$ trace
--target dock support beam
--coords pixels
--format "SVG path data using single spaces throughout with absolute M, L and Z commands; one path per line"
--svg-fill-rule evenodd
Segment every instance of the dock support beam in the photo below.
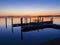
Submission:
M 23 34 L 22 30 L 23 18 L 21 18 L 21 40 L 23 40 Z

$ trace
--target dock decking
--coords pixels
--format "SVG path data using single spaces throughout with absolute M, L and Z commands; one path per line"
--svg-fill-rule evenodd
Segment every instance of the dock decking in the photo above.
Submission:
M 33 22 L 27 23 L 19 24 L 15 24 L 11 25 L 14 27 L 20 26 L 31 25 L 36 25 L 47 24 L 45 23 L 49 24 L 52 24 L 54 22 L 50 21 L 46 21 L 42 22 Z
M 55 24 L 54 25 L 52 21 L 47 21 L 43 22 L 38 22 L 37 24 L 37 22 L 25 23 L 21 25 L 22 24 L 13 24 L 13 27 L 16 27 L 21 26 L 21 31 L 25 32 L 34 30 L 39 29 L 47 28 L 51 28 L 60 29 L 60 25 Z
M 43 19 L 44 18 L 40 17 L 38 18 L 37 17 L 38 21 L 36 22 L 24 23 L 23 22 L 23 18 L 20 18 L 20 22 L 22 23 L 18 24 L 13 24 L 13 17 L 12 20 L 12 29 L 13 31 L 13 27 L 17 27 L 20 26 L 21 27 L 21 31 L 25 32 L 28 31 L 39 29 L 48 28 L 53 28 L 60 29 L 60 25 L 54 24 L 53 23 L 53 17 L 51 17 L 50 21 L 43 21 Z M 27 18 L 28 18 L 27 16 L 26 20 L 27 22 Z M 31 22 L 31 18 L 30 16 L 30 20 Z M 39 18 L 41 19 L 40 21 Z

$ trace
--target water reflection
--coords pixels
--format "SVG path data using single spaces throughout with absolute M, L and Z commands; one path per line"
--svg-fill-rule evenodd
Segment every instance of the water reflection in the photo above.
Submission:
M 13 33 L 12 31 L 11 18 L 8 18 L 7 21 L 7 28 L 6 30 L 5 22 L 5 18 L 0 18 L 0 45 L 36 45 L 42 42 L 43 42 L 54 39 L 60 37 L 60 30 L 58 29 L 49 28 L 41 29 L 37 30 L 39 31 L 35 30 L 27 32 L 22 32 L 23 40 L 21 40 L 21 27 L 14 27 L 13 29 Z M 56 18 L 55 16 L 54 21 L 54 23 L 59 24 L 60 22 L 59 20 L 60 18 Z M 14 18 L 14 23 L 20 23 L 20 18 L 16 18 L 18 19 Z M 44 18 L 44 20 L 45 20 L 45 19 Z M 17 20 L 19 21 L 16 21 Z M 58 21 L 58 22 L 57 23 L 57 21 Z

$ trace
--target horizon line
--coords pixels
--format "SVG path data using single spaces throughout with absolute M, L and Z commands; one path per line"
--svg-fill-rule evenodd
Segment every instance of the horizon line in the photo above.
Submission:
M 60 17 L 60 15 L 44 15 L 40 16 L 0 16 L 0 18 L 5 17 Z

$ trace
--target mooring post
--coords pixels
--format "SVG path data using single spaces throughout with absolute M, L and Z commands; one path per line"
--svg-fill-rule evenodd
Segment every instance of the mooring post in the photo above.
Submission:
M 5 23 L 7 29 L 7 17 L 5 17 Z
M 11 18 L 12 26 L 12 33 L 13 31 L 13 17 Z
M 23 40 L 23 35 L 22 28 L 23 24 L 22 26 L 23 22 L 23 18 L 21 16 L 21 40 Z
M 23 23 L 23 18 L 21 16 L 21 28 Z

